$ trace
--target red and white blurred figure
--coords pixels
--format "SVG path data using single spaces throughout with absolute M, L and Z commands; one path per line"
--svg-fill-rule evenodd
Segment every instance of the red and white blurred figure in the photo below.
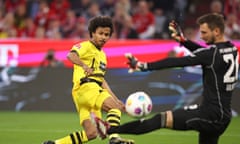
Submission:
M 66 13 L 66 17 L 61 23 L 61 31 L 63 35 L 64 38 L 69 38 L 72 32 L 73 33 L 75 31 L 76 27 L 77 19 L 76 15 L 74 11 L 69 9 Z
M 155 19 L 154 14 L 150 11 L 149 6 L 147 2 L 148 1 L 139 1 L 138 3 L 138 7 L 137 11 L 133 14 L 133 20 L 134 26 L 136 29 L 138 33 L 140 39 L 148 39 L 153 37 L 155 32 Z
M 6 0 L 4 4 L 5 6 L 6 12 L 15 12 L 15 11 L 19 5 L 25 4 L 24 5 L 26 4 L 26 0 Z
M 76 23 L 74 31 L 69 35 L 69 38 L 74 39 L 87 39 L 89 36 L 88 32 L 87 23 L 86 19 L 84 17 L 80 16 L 79 18 L 78 16 Z
M 48 24 L 48 20 L 50 15 L 50 9 L 48 3 L 45 1 L 40 1 L 39 3 L 39 7 L 36 15 L 34 21 L 37 26 L 41 26 L 42 27 L 47 28 Z
M 240 26 L 238 22 L 237 23 L 237 19 L 238 19 L 236 15 L 232 13 L 228 14 L 228 15 L 226 19 L 226 24 L 225 33 L 226 37 L 231 38 L 234 33 L 237 32 L 235 33 L 240 33 Z

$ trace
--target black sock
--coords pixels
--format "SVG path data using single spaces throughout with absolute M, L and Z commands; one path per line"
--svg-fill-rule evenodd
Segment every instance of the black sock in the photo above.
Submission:
M 165 113 L 160 113 L 162 114 L 157 114 L 151 118 L 149 119 L 143 120 L 145 119 L 133 121 L 132 122 L 126 123 L 122 125 L 114 127 L 112 127 L 108 130 L 108 134 L 114 133 L 131 134 L 142 134 L 147 133 L 153 131 L 157 129 L 160 129 L 161 127 L 165 127 Z

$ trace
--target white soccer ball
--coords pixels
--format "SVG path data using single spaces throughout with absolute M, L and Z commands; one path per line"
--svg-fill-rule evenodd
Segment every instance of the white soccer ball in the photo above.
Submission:
M 138 91 L 129 95 L 126 101 L 125 105 L 126 111 L 129 115 L 133 117 L 139 118 L 149 115 L 152 110 L 153 104 L 152 106 L 152 101 L 149 95 L 142 91 Z

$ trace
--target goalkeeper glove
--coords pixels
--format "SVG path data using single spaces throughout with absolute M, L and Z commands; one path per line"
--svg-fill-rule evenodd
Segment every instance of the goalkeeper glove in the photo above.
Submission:
M 185 42 L 186 40 L 186 38 L 185 38 L 181 29 L 179 25 L 178 25 L 174 20 L 170 22 L 169 25 L 168 29 L 170 30 L 171 36 L 171 37 L 177 41 L 178 42 Z
M 125 56 L 128 60 L 127 65 L 128 63 L 129 69 L 129 71 L 127 72 L 131 73 L 135 71 L 147 71 L 147 64 L 146 62 L 142 62 L 138 61 L 139 60 L 130 53 L 126 53 Z

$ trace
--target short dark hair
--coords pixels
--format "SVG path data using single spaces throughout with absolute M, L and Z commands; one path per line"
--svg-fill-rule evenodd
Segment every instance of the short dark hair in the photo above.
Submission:
M 221 33 L 224 33 L 225 26 L 224 17 L 223 15 L 216 13 L 208 13 L 210 14 L 206 14 L 202 16 L 197 19 L 197 24 L 201 25 L 202 24 L 207 23 L 209 28 L 212 30 L 216 29 L 214 28 L 219 28 Z
M 112 19 L 108 16 L 96 16 L 98 17 L 94 17 L 90 19 L 88 29 L 90 36 L 91 38 L 92 36 L 92 32 L 95 32 L 98 27 L 109 27 L 111 31 L 110 32 L 110 36 L 111 36 L 114 30 L 113 25 Z

